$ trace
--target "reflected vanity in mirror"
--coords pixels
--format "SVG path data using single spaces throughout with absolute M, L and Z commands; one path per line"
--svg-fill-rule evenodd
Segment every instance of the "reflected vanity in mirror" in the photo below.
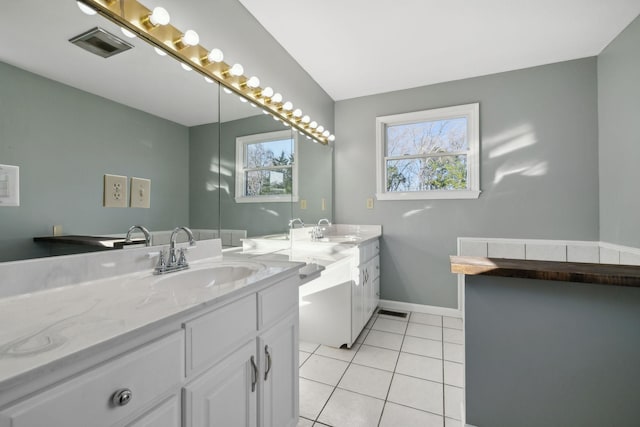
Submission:
M 321 218 L 332 218 L 332 147 L 311 141 L 248 103 L 241 103 L 237 95 L 229 95 L 194 71 L 187 71 L 172 57 L 159 55 L 154 47 L 139 38 L 128 38 L 117 25 L 98 15 L 88 16 L 79 11 L 75 1 L 57 2 L 27 0 L 6 5 L 0 24 L 3 41 L 0 46 L 0 164 L 20 166 L 20 207 L 0 206 L 0 262 L 95 250 L 90 246 L 37 244 L 32 238 L 53 235 L 54 226 L 61 235 L 124 236 L 130 226 L 141 223 L 155 234 L 154 244 L 165 244 L 171 229 L 184 224 L 201 231 L 204 238 L 223 237 L 225 245 L 239 245 L 241 237 L 287 233 L 290 219 L 299 217 L 311 225 Z M 240 176 L 253 178 L 256 201 L 245 203 L 237 198 L 237 147 L 239 138 L 276 131 L 288 133 L 289 148 L 280 147 L 267 156 L 271 163 L 250 164 Z M 133 47 L 105 59 L 71 44 L 69 40 L 98 26 Z M 125 188 L 126 208 L 103 208 L 104 174 L 127 176 Z M 150 179 L 150 209 L 129 207 L 131 177 Z M 24 28 L 38 26 L 39 32 L 24 32 Z M 267 199 L 274 195 L 282 196 L 276 201 Z

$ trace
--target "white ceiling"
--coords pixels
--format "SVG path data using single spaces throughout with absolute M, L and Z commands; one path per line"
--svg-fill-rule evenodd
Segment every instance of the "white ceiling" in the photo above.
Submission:
M 270 0 L 239 0 L 274 37 L 325 90 L 335 100 L 340 100 L 483 75 L 597 55 L 640 13 L 640 0 Z

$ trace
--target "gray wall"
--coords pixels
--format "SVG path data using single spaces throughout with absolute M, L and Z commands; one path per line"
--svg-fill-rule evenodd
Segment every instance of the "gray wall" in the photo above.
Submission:
M 475 426 L 508 427 L 562 426 L 567 427 L 638 426 L 638 406 L 637 387 L 640 382 L 638 331 L 640 323 L 640 288 L 636 288 L 521 279 L 468 276 L 466 288 L 466 385 L 467 423 Z
M 20 166 L 20 187 L 21 207 L 0 207 L 0 261 L 45 254 L 37 250 L 31 240 L 32 236 L 51 235 L 53 225 L 62 225 L 64 234 L 97 234 L 124 233 L 131 224 L 142 223 L 152 230 L 166 229 L 188 222 L 188 128 L 41 77 L 0 62 L 0 163 Z M 104 173 L 151 178 L 151 209 L 113 208 L 102 207 Z
M 600 187 L 600 240 L 640 248 L 640 223 L 637 216 L 640 211 L 640 199 L 637 195 L 640 181 L 640 169 L 637 164 L 640 157 L 640 128 L 637 123 L 640 115 L 640 16 L 628 26 L 598 57 L 599 157 Z
M 597 78 L 595 57 L 573 61 L 337 102 L 336 108 L 335 183 L 335 220 L 340 223 L 382 224 L 383 228 L 381 293 L 383 299 L 446 307 L 457 307 L 456 277 L 449 272 L 448 256 L 456 252 L 456 237 L 461 236 L 598 240 Z M 375 194 L 375 117 L 379 116 L 462 104 L 480 101 L 481 163 L 481 196 L 478 200 L 376 201 L 374 210 L 367 210 L 365 200 Z
M 189 128 L 189 223 L 191 227 L 203 229 L 220 229 L 220 211 L 219 164 L 219 129 L 218 122 Z

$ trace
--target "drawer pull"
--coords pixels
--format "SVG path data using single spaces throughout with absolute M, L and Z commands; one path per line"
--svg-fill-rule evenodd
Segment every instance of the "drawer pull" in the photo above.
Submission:
M 251 391 L 254 392 L 256 386 L 258 374 L 258 368 L 255 362 L 254 356 L 251 356 L 250 360 L 252 367 L 252 378 Z
M 270 371 L 272 362 L 271 360 L 271 356 L 267 345 L 265 345 L 265 351 L 267 362 L 267 366 L 265 372 L 264 380 L 267 381 L 268 375 Z
M 128 404 L 131 400 L 132 398 L 132 392 L 130 389 L 124 388 L 126 389 L 121 389 L 115 392 L 112 397 L 112 403 L 116 406 L 124 406 Z

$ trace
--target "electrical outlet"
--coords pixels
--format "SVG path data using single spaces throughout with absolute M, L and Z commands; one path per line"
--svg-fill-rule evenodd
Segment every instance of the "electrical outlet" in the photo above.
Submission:
M 305 199 L 301 199 L 300 202 L 300 209 L 307 209 L 307 200 Z
M 130 207 L 135 208 L 150 208 L 150 180 L 141 178 L 132 177 L 130 183 Z
M 374 199 L 372 198 L 367 198 L 366 203 L 367 210 L 368 209 L 373 209 L 374 207 Z
M 127 176 L 122 176 L 105 174 L 104 177 L 103 204 L 104 207 L 118 207 L 127 208 L 127 196 L 126 192 Z
M 63 229 L 62 225 L 54 225 L 53 228 L 53 236 L 61 236 L 63 233 Z

